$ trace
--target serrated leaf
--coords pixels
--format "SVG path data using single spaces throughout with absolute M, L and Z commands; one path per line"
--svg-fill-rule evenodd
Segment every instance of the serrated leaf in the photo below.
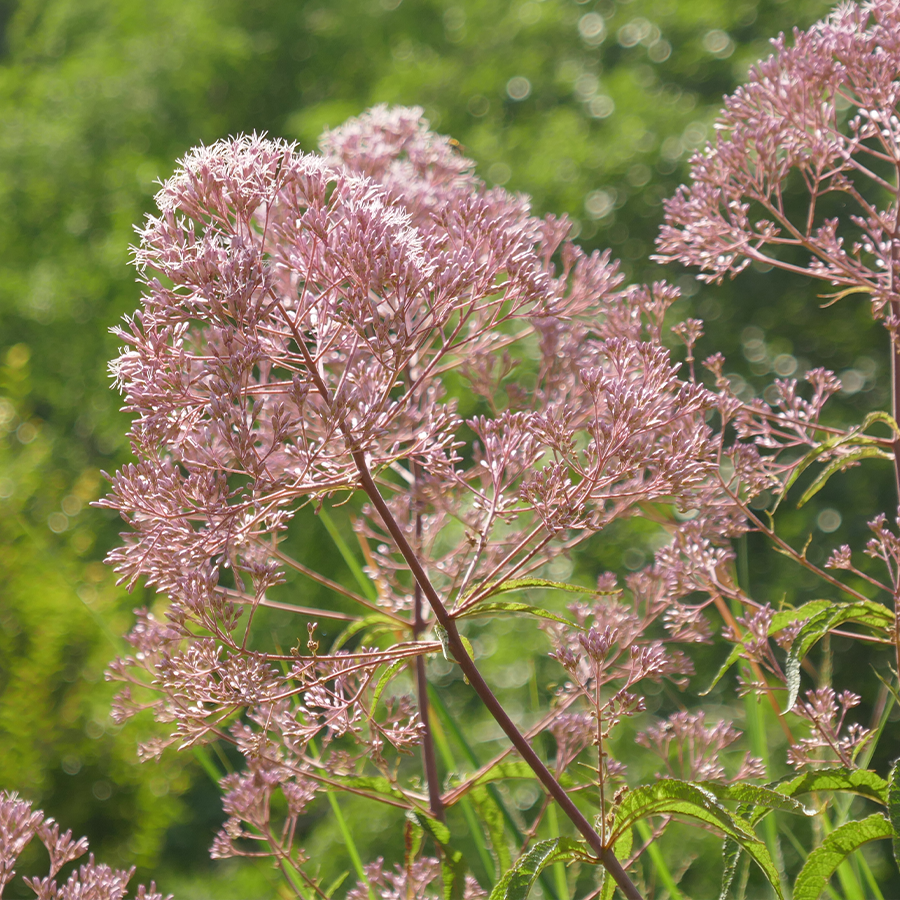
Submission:
M 449 636 L 447 631 L 441 623 L 435 622 L 433 629 L 435 637 L 440 641 L 444 658 L 446 661 L 455 662 L 449 643 Z
M 376 685 L 371 706 L 373 713 L 381 695 L 388 683 L 395 674 L 407 664 L 407 660 L 397 660 L 386 669 L 380 677 Z
M 467 867 L 463 853 L 450 847 L 451 833 L 445 824 L 419 810 L 415 811 L 409 810 L 406 817 L 419 827 L 433 839 L 438 847 L 441 861 L 444 900 L 462 900 L 465 887 L 465 878 Z
M 723 845 L 723 859 L 724 863 L 722 880 L 719 900 L 727 900 L 727 896 L 734 878 L 742 852 L 740 845 L 731 838 L 725 838 Z
M 493 614 L 499 612 L 518 612 L 559 622 L 574 627 L 574 623 L 563 617 L 536 606 L 508 601 L 497 601 L 488 603 L 480 603 L 464 613 L 460 618 L 473 617 Z
M 441 855 L 442 878 L 444 890 L 443 894 L 444 900 L 463 900 L 465 888 L 465 878 L 467 866 L 462 852 L 445 847 Z
M 616 858 L 622 861 L 627 859 L 631 853 L 633 842 L 633 833 L 632 829 L 627 829 L 619 838 L 613 846 L 613 851 Z M 604 879 L 599 900 L 613 900 L 615 892 L 616 886 L 615 880 L 606 872 L 604 872 Z
M 879 458 L 893 461 L 893 454 L 885 451 L 876 446 L 866 445 L 852 451 L 828 464 L 803 494 L 798 502 L 798 509 L 806 503 L 822 489 L 831 477 L 851 464 L 867 458 Z
M 412 822 L 420 827 L 438 844 L 442 846 L 448 845 L 451 837 L 450 831 L 444 823 L 424 813 L 420 810 L 411 810 L 407 812 L 407 818 Z
M 788 796 L 825 791 L 853 793 L 865 797 L 882 805 L 888 805 L 888 782 L 874 771 L 862 769 L 851 769 L 843 767 L 835 767 L 805 773 L 792 777 L 772 786 L 773 790 Z
M 513 868 L 506 872 L 491 892 L 489 900 L 525 900 L 538 877 L 545 868 L 557 862 L 567 861 L 577 858 L 590 858 L 583 844 L 568 837 L 559 837 L 537 842 L 517 860 Z
M 346 870 L 336 878 L 331 884 L 331 885 L 324 890 L 324 894 L 326 898 L 331 898 L 331 897 L 349 875 L 349 870 Z
M 614 840 L 626 827 L 630 827 L 639 819 L 661 815 L 677 815 L 690 817 L 712 826 L 723 834 L 735 840 L 754 860 L 766 876 L 777 896 L 783 900 L 778 872 L 764 843 L 755 835 L 750 824 L 730 813 L 717 799 L 713 793 L 699 785 L 672 779 L 663 779 L 654 784 L 641 787 L 627 793 L 617 809 L 613 835 Z
M 700 787 L 710 791 L 717 799 L 735 801 L 742 804 L 741 811 L 746 810 L 744 815 L 739 814 L 740 818 L 746 818 L 753 822 L 752 816 L 758 809 L 777 810 L 810 817 L 815 816 L 816 811 L 805 806 L 790 795 L 765 787 L 742 783 L 726 784 L 705 781 L 698 783 Z
M 900 867 L 900 782 L 900 763 L 896 763 L 891 771 L 887 795 L 888 803 L 888 814 L 892 832 L 892 844 L 895 861 Z
M 484 584 L 474 587 L 461 598 L 460 604 L 464 604 L 469 598 L 483 592 L 482 600 L 500 594 L 514 591 L 536 589 L 556 590 L 573 593 L 599 595 L 609 595 L 621 592 L 617 590 L 600 590 L 575 584 L 534 577 L 511 579 L 486 585 Z
M 891 415 L 884 411 L 880 411 L 876 410 L 869 413 L 865 416 L 860 426 L 861 431 L 867 430 L 869 426 L 877 422 L 881 422 L 885 424 L 889 427 L 896 437 L 900 437 L 900 429 L 897 422 Z
M 795 883 L 792 900 L 817 900 L 826 887 L 829 880 L 842 861 L 866 843 L 875 840 L 890 838 L 893 833 L 891 825 L 882 813 L 876 813 L 864 819 L 849 822 L 841 826 L 825 838 L 822 844 L 810 853 Z
M 875 630 L 884 629 L 893 623 L 893 613 L 886 607 L 871 601 L 860 601 L 852 604 L 834 604 L 811 617 L 801 628 L 795 638 L 788 655 L 786 670 L 788 693 L 787 710 L 791 709 L 797 701 L 800 687 L 800 669 L 803 659 L 815 643 L 840 624 L 853 621 Z
M 821 612 L 834 606 L 834 601 L 825 599 L 817 599 L 808 602 L 798 607 L 789 608 L 780 610 L 773 615 L 768 630 L 770 636 L 797 622 L 806 621 Z
M 774 514 L 780 504 L 790 489 L 800 476 L 822 455 L 833 448 L 831 442 L 826 441 L 821 444 L 810 451 L 798 462 L 794 466 L 790 475 L 780 492 L 772 508 L 771 513 Z
M 710 684 L 704 691 L 700 692 L 700 696 L 707 696 L 715 687 L 728 671 L 739 659 L 744 648 L 742 643 L 738 643 L 732 649 L 727 658 L 720 668 Z
M 380 776 L 333 776 L 331 780 L 333 784 L 322 785 L 325 792 L 337 792 L 349 788 L 370 793 L 391 796 L 397 799 L 408 800 L 387 778 Z

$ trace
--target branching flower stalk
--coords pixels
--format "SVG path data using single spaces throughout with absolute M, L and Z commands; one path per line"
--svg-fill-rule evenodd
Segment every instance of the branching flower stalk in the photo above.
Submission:
M 849 546 L 836 550 L 823 570 L 776 533 L 776 508 L 807 470 L 823 469 L 803 498 L 810 500 L 832 474 L 865 458 L 889 460 L 898 472 L 900 197 L 900 0 L 841 6 L 832 17 L 776 47 L 726 105 L 716 141 L 693 159 L 692 183 L 667 203 L 659 258 L 698 265 L 711 283 L 756 261 L 833 283 L 836 296 L 865 292 L 892 336 L 894 414 L 875 413 L 853 429 L 823 421 L 823 409 L 841 382 L 824 368 L 775 382 L 773 403 L 738 398 L 718 354 L 705 360 L 711 386 L 701 383 L 694 363 L 703 323 L 690 318 L 670 328 L 686 349 L 684 365 L 673 361 L 664 324 L 679 291 L 664 283 L 627 287 L 609 253 L 587 255 L 572 243 L 567 220 L 532 216 L 526 199 L 484 186 L 448 139 L 431 133 L 419 110 L 378 107 L 323 136 L 319 156 L 255 135 L 192 150 L 157 196 L 159 215 L 146 221 L 134 257 L 145 290 L 141 309 L 116 331 L 125 346 L 112 368 L 130 414 L 135 462 L 115 475 L 105 506 L 119 511 L 130 528 L 109 560 L 129 586 L 141 578 L 165 596 L 160 617 L 143 610 L 129 639 L 135 651 L 110 669 L 125 686 L 114 708 L 119 721 L 149 708 L 166 731 L 143 746 L 144 756 L 215 740 L 232 742 L 244 768 L 223 780 L 227 821 L 212 849 L 214 857 L 268 855 L 315 891 L 322 890 L 294 840 L 298 821 L 326 788 L 344 790 L 410 813 L 410 827 L 429 834 L 441 861 L 422 856 L 408 829 L 406 866 L 392 874 L 379 860 L 349 897 L 380 891 L 424 896 L 439 873 L 472 900 L 485 888 L 461 874 L 441 821 L 452 806 L 475 792 L 513 749 L 544 790 L 537 817 L 524 829 L 523 866 L 541 852 L 600 864 L 629 900 L 641 897 L 621 860 L 633 862 L 631 828 L 650 818 L 654 837 L 684 814 L 723 834 L 754 858 L 781 897 L 774 859 L 753 829 L 773 809 L 809 815 L 799 802 L 741 782 L 765 777 L 760 761 L 746 754 L 736 767 L 722 763 L 738 732 L 689 709 L 643 729 L 636 742 L 666 761 L 658 782 L 640 786 L 615 754 L 620 722 L 645 712 L 642 684 L 665 680 L 685 689 L 694 667 L 680 646 L 712 641 L 717 608 L 725 622 L 720 637 L 751 665 L 738 691 L 768 695 L 789 740 L 788 761 L 802 770 L 836 765 L 852 771 L 873 733 L 848 721 L 858 695 L 822 683 L 800 695 L 806 654 L 830 632 L 893 644 L 900 666 L 900 618 L 865 591 L 900 597 L 900 539 L 879 515 L 866 552 L 888 569 L 884 579 L 854 565 Z M 523 730 L 496 696 L 464 635 L 475 616 L 520 616 L 539 620 L 563 679 L 538 727 Z M 440 653 L 453 662 L 510 743 L 488 767 L 441 783 L 428 710 L 428 658 Z M 851 603 L 824 600 L 776 611 L 736 584 L 732 541 L 753 529 Z M 602 571 L 591 585 L 553 583 L 553 569 L 613 523 L 640 516 L 657 531 L 652 561 L 623 579 Z M 350 502 L 365 569 L 350 559 L 362 593 L 317 570 L 304 553 L 297 515 Z M 534 843 L 551 797 L 579 836 Z M 581 594 L 563 610 L 507 600 L 531 588 Z M 320 610 L 283 583 L 289 569 L 335 599 Z M 332 648 L 320 647 L 316 623 L 330 616 L 351 623 Z M 269 642 L 265 622 L 289 611 L 300 625 Z M 779 498 L 766 522 L 749 505 L 767 491 Z M 828 217 L 833 195 L 856 203 L 856 216 Z M 807 192 L 800 214 L 785 182 L 797 172 Z M 543 760 L 531 743 L 544 730 L 556 753 Z M 600 820 L 591 822 L 579 804 L 599 794 Z M 405 760 L 421 747 L 424 788 Z M 750 796 L 759 805 L 752 815 L 730 808 Z M 405 670 L 416 697 L 395 692 Z
M 567 240 L 568 222 L 531 217 L 523 199 L 483 187 L 447 141 L 430 133 L 416 110 L 376 110 L 324 138 L 325 160 L 259 137 L 238 139 L 195 151 L 159 194 L 161 217 L 148 220 L 136 258 L 147 284 L 143 310 L 118 333 L 128 346 L 113 368 L 136 420 L 131 435 L 139 462 L 116 475 L 109 501 L 135 529 L 110 559 L 129 583 L 142 576 L 170 598 L 165 626 L 146 614 L 131 638 L 138 653 L 112 667 L 115 678 L 158 686 L 157 718 L 176 723 L 171 738 L 185 746 L 212 738 L 232 740 L 247 760 L 247 771 L 231 779 L 225 806 L 232 818 L 214 848 L 215 855 L 244 855 L 253 836 L 272 842 L 270 796 L 276 788 L 288 799 L 287 835 L 322 782 L 338 784 L 350 767 L 373 763 L 415 809 L 419 801 L 397 779 L 385 745 L 401 753 L 422 741 L 431 815 L 441 818 L 443 803 L 428 729 L 424 662 L 415 662 L 419 712 L 401 697 L 386 724 L 373 708 L 377 667 L 421 654 L 403 642 L 374 656 L 320 653 L 310 636 L 310 654 L 261 652 L 252 626 L 261 610 L 291 606 L 270 598 L 292 557 L 279 547 L 298 508 L 348 491 L 366 496 L 358 527 L 378 595 L 377 606 L 420 644 L 426 601 L 445 649 L 542 785 L 630 899 L 639 896 L 619 861 L 503 708 L 467 651 L 457 624 L 512 579 L 537 572 L 612 521 L 658 499 L 687 508 L 709 489 L 717 452 L 704 416 L 716 400 L 702 386 L 681 380 L 660 341 L 663 317 L 678 293 L 665 285 L 625 288 L 609 255 L 586 256 Z M 632 627 L 619 652 L 638 654 L 614 675 L 628 683 L 683 673 L 686 664 Z M 441 379 L 460 372 L 492 412 L 461 421 Z M 312 580 L 351 601 L 358 596 L 315 572 Z M 127 689 L 116 707 L 121 718 L 140 708 Z M 476 435 L 463 456 L 462 427 Z M 313 738 L 323 742 L 322 754 L 306 752 Z M 276 841 L 272 850 L 281 859 L 289 850 Z M 350 738 L 360 747 L 356 756 L 344 748 Z M 623 709 L 621 689 L 610 702 Z

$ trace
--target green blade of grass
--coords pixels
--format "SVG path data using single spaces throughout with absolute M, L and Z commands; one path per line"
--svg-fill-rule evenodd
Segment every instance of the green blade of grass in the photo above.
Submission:
M 557 895 L 562 900 L 569 900 L 570 896 L 568 886 L 566 867 L 564 863 L 560 861 L 553 864 L 552 869 Z M 555 803 L 551 802 L 547 809 L 547 822 L 551 838 L 560 838 L 558 817 Z
M 370 900 L 377 900 L 374 890 L 366 874 L 354 840 L 338 803 L 336 796 L 331 792 L 327 792 L 326 795 L 336 820 L 354 869 L 360 881 L 367 886 Z M 318 752 L 314 741 L 310 740 L 309 747 L 314 755 L 318 757 Z
M 460 799 L 460 806 L 479 855 L 488 882 L 493 888 L 494 880 L 493 874 L 494 862 L 486 846 L 484 831 L 479 824 L 473 805 L 467 796 Z M 457 765 L 445 733 L 437 717 L 431 716 L 432 733 L 435 743 L 447 770 L 452 772 L 457 770 Z
M 683 896 L 678 887 L 664 859 L 658 844 L 654 841 L 647 846 L 647 852 L 653 865 L 660 882 L 669 893 L 671 900 L 684 900 Z M 641 839 L 645 843 L 651 839 L 652 832 L 647 822 L 642 819 L 635 824 Z
M 442 724 L 453 737 L 463 752 L 469 764 L 476 770 L 481 768 L 481 763 L 454 719 L 450 714 L 438 693 L 430 683 L 427 690 L 430 701 Z M 524 838 L 513 817 L 504 803 L 496 784 L 490 783 L 485 786 L 493 800 L 500 810 L 508 827 L 520 846 L 524 843 Z M 540 882 L 547 894 L 557 900 L 561 900 L 556 895 L 555 889 L 544 871 L 539 876 Z
M 331 537 L 335 545 L 357 582 L 364 596 L 374 603 L 378 600 L 377 592 L 371 581 L 365 574 L 357 559 L 347 544 L 330 515 L 323 505 L 318 512 L 318 516 Z

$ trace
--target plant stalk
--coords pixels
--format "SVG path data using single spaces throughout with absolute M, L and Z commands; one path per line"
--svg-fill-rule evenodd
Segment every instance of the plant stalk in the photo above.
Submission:
M 445 630 L 449 647 L 467 679 L 516 749 L 595 853 L 599 861 L 619 887 L 626 900 L 644 900 L 610 847 L 605 846 L 599 835 L 552 774 L 507 714 L 465 649 L 454 619 L 447 610 L 410 544 L 386 503 L 373 479 L 363 452 L 358 446 L 346 423 L 339 418 L 339 424 L 359 475 L 362 487 L 394 541 L 439 623 Z M 333 409 L 333 402 L 327 387 L 295 322 L 279 301 L 279 307 L 294 336 L 318 392 L 328 407 Z
M 456 625 L 430 581 L 419 560 L 380 493 L 369 471 L 364 454 L 361 450 L 352 450 L 351 454 L 360 476 L 362 487 L 382 519 L 434 613 L 436 619 L 446 631 L 448 644 L 462 671 L 484 704 L 525 761 L 597 855 L 599 861 L 618 885 L 626 900 L 642 900 L 641 895 L 610 848 L 604 845 L 600 837 L 532 748 L 500 704 L 466 650 Z

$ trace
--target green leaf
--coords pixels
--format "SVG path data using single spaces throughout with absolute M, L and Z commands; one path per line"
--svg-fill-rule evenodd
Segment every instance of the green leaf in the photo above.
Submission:
M 772 636 L 787 627 L 797 622 L 804 622 L 817 614 L 834 606 L 834 601 L 825 599 L 818 599 L 807 602 L 798 607 L 786 608 L 778 611 L 773 616 L 768 629 L 768 634 Z
M 805 806 L 791 796 L 769 788 L 742 783 L 726 784 L 704 781 L 697 784 L 707 790 L 720 800 L 729 800 L 738 802 L 747 810 L 746 817 L 751 821 L 759 821 L 752 816 L 758 809 L 777 810 L 811 817 L 816 815 L 816 811 Z
M 736 841 L 754 860 L 764 873 L 778 897 L 783 899 L 778 873 L 767 847 L 754 833 L 751 825 L 729 812 L 717 799 L 715 795 L 703 786 L 673 779 L 663 779 L 654 784 L 641 787 L 627 793 L 618 807 L 613 832 L 613 839 L 640 819 L 661 815 L 679 815 L 694 818 L 712 827 Z
M 864 418 L 859 431 L 866 431 L 870 426 L 876 422 L 881 422 L 889 427 L 895 437 L 900 437 L 900 429 L 896 420 L 886 412 L 877 410 L 868 413 Z
M 559 837 L 538 842 L 517 860 L 513 868 L 506 872 L 490 894 L 489 900 L 525 900 L 542 870 L 556 862 L 567 861 L 577 858 L 592 859 L 585 849 L 583 844 L 570 838 Z
M 463 900 L 465 888 L 465 877 L 467 870 L 465 859 L 461 851 L 443 847 L 441 855 L 442 878 L 444 889 L 444 900 Z
M 892 832 L 892 845 L 895 860 L 900 867 L 900 785 L 898 781 L 900 777 L 900 763 L 895 763 L 890 775 L 888 791 L 888 814 Z
M 536 589 L 558 590 L 573 593 L 599 595 L 620 593 L 618 590 L 599 590 L 575 584 L 555 581 L 533 577 L 513 579 L 485 585 L 479 585 L 473 588 L 461 599 L 460 603 L 464 603 L 467 599 L 479 593 L 484 592 L 482 599 L 513 591 Z
M 371 705 L 371 709 L 373 712 L 377 704 L 384 689 L 395 674 L 407 664 L 407 660 L 397 660 L 384 671 L 377 682 Z
M 794 641 L 788 656 L 786 671 L 787 676 L 788 698 L 786 709 L 790 710 L 796 703 L 800 688 L 800 668 L 803 659 L 815 643 L 840 624 L 852 621 L 875 630 L 883 630 L 893 623 L 893 613 L 886 607 L 872 601 L 860 601 L 855 603 L 845 604 L 834 604 L 811 617 L 801 628 Z
M 884 805 L 888 805 L 888 783 L 874 771 L 862 769 L 851 769 L 843 767 L 837 767 L 809 772 L 795 776 L 773 786 L 772 789 L 787 796 L 795 796 L 799 794 L 827 791 L 854 793 Z
M 409 811 L 407 814 L 408 819 L 420 827 L 436 842 L 441 858 L 442 877 L 444 888 L 444 900 L 462 900 L 465 887 L 465 878 L 467 867 L 463 853 L 448 846 L 452 835 L 445 824 L 421 811 Z
M 826 887 L 830 878 L 843 860 L 868 842 L 892 837 L 894 829 L 882 813 L 876 813 L 862 820 L 852 821 L 840 827 L 826 837 L 822 844 L 810 853 L 797 879 L 793 894 L 794 900 L 817 900 Z
M 831 476 L 842 470 L 851 464 L 866 458 L 876 458 L 894 461 L 893 454 L 881 449 L 877 446 L 868 445 L 860 447 L 829 463 L 806 490 L 798 502 L 798 508 L 804 505 L 823 488 Z
M 411 810 L 407 812 L 407 818 L 426 832 L 439 846 L 448 846 L 451 836 L 450 832 L 446 825 L 437 819 L 430 816 L 419 810 L 415 811 Z
M 563 623 L 571 626 L 575 625 L 570 620 L 542 608 L 526 604 L 507 601 L 496 601 L 489 603 L 480 603 L 464 613 L 459 618 L 471 617 L 494 614 L 500 612 L 518 612 Z
M 387 778 L 380 776 L 332 776 L 331 780 L 333 784 L 323 785 L 323 789 L 327 792 L 338 792 L 348 788 L 373 794 L 378 794 L 393 797 L 397 799 L 408 800 Z
M 339 649 L 351 638 L 361 632 L 365 632 L 369 636 L 381 631 L 396 629 L 396 623 L 387 617 L 379 614 L 373 614 L 357 620 L 349 624 L 337 637 L 332 645 L 331 652 L 335 652 Z
M 346 870 L 341 874 L 323 891 L 326 898 L 330 898 L 349 875 L 349 870 Z
M 620 836 L 613 846 L 613 851 L 617 859 L 621 861 L 625 861 L 631 853 L 633 841 L 633 831 L 629 828 Z M 616 886 L 615 880 L 604 870 L 604 879 L 599 900 L 613 900 Z
M 833 448 L 834 444 L 830 441 L 825 441 L 805 455 L 793 468 L 791 474 L 781 490 L 771 510 L 771 514 L 774 514 L 780 504 L 790 489 L 800 476 L 822 455 Z
M 740 845 L 731 838 L 725 838 L 723 845 L 723 855 L 724 863 L 721 887 L 719 900 L 727 900 L 728 893 L 732 884 L 742 852 Z
M 496 865 L 496 873 L 498 880 L 503 873 L 509 870 L 512 864 L 510 849 L 505 834 L 504 819 L 502 811 L 490 794 L 486 786 L 480 786 L 471 790 L 468 796 L 471 800 L 477 812 L 478 816 L 490 839 L 491 848 Z
M 700 696 L 705 696 L 709 694 L 732 666 L 738 661 L 744 649 L 743 643 L 738 643 L 732 649 L 727 658 L 720 668 L 710 684 L 704 691 L 700 692 Z
M 473 786 L 480 786 L 492 782 L 507 779 L 526 779 L 537 780 L 534 771 L 525 761 L 504 761 L 496 764 L 484 772 L 473 782 Z M 564 774 L 559 779 L 562 786 L 568 788 L 576 786 L 577 782 L 571 776 Z

